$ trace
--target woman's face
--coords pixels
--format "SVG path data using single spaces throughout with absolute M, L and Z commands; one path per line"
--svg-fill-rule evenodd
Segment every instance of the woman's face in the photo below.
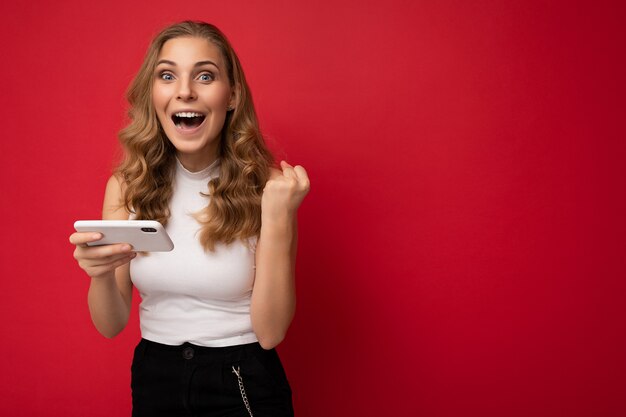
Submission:
M 193 37 L 183 37 L 167 40 L 163 46 L 158 57 L 154 75 L 152 99 L 157 116 L 167 136 L 178 152 L 179 159 L 185 165 L 185 160 L 194 168 L 200 169 L 212 162 L 217 156 L 220 135 L 229 105 L 234 103 L 234 96 L 228 77 L 221 53 L 218 48 L 205 39 Z

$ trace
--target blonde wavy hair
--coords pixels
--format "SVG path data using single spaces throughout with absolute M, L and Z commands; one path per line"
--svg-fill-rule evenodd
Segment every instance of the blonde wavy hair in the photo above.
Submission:
M 169 203 L 173 194 L 172 183 L 176 163 L 175 156 L 176 150 L 165 134 L 156 114 L 152 101 L 152 88 L 158 55 L 166 41 L 180 37 L 195 37 L 205 39 L 220 50 L 225 63 L 230 84 L 237 93 L 237 101 L 234 110 L 227 113 L 219 141 L 220 175 L 207 183 L 210 199 L 206 208 L 195 215 L 201 226 L 199 238 L 205 250 L 213 251 L 218 242 L 228 244 L 238 239 L 245 240 L 260 233 L 261 223 L 261 196 L 274 160 L 264 141 L 260 132 L 251 94 L 239 60 L 228 40 L 217 27 L 203 22 L 185 21 L 165 28 L 151 42 L 142 65 L 129 87 L 126 94 L 130 107 L 128 113 L 130 122 L 118 135 L 124 151 L 124 159 L 114 172 L 124 183 L 123 202 L 127 210 L 134 213 L 136 219 L 156 220 L 166 225 L 170 216 Z

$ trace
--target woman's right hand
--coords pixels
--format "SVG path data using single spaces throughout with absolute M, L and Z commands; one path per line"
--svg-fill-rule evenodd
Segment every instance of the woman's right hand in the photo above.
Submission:
M 76 232 L 71 235 L 69 239 L 72 244 L 76 245 L 74 252 L 74 257 L 78 262 L 79 266 L 92 278 L 115 277 L 114 269 L 129 262 L 136 256 L 136 252 L 132 252 L 132 247 L 128 244 L 124 243 L 98 246 L 87 246 L 87 243 L 98 241 L 103 237 L 100 233 L 84 232 Z

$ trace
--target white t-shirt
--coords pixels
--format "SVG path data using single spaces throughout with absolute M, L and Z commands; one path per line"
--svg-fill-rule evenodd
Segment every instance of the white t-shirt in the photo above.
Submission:
M 168 345 L 178 345 L 188 342 L 202 346 L 217 347 L 251 343 L 258 340 L 252 329 L 250 314 L 250 302 L 255 273 L 255 250 L 256 239 L 252 239 L 246 244 L 240 240 L 228 245 L 218 243 L 214 252 L 206 252 L 198 240 L 200 225 L 193 216 L 209 204 L 208 189 L 209 180 L 219 175 L 219 159 L 200 172 L 188 172 L 177 159 L 176 171 L 173 182 L 173 195 L 170 205 L 171 215 L 166 228 L 174 244 L 172 252 L 153 252 L 146 256 L 139 255 L 131 261 L 130 270 L 131 280 L 141 295 L 140 320 L 142 338 Z

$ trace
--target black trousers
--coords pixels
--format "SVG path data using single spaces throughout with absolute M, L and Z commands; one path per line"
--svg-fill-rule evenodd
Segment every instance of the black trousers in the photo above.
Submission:
M 197 346 L 188 343 L 178 346 L 165 345 L 142 339 L 135 349 L 131 371 L 132 377 L 131 381 L 133 410 L 132 417 L 156 417 L 160 416 L 175 417 L 250 417 L 250 411 L 254 417 L 270 416 L 274 417 L 293 416 L 291 390 L 276 350 L 265 350 L 258 343 L 214 348 Z

